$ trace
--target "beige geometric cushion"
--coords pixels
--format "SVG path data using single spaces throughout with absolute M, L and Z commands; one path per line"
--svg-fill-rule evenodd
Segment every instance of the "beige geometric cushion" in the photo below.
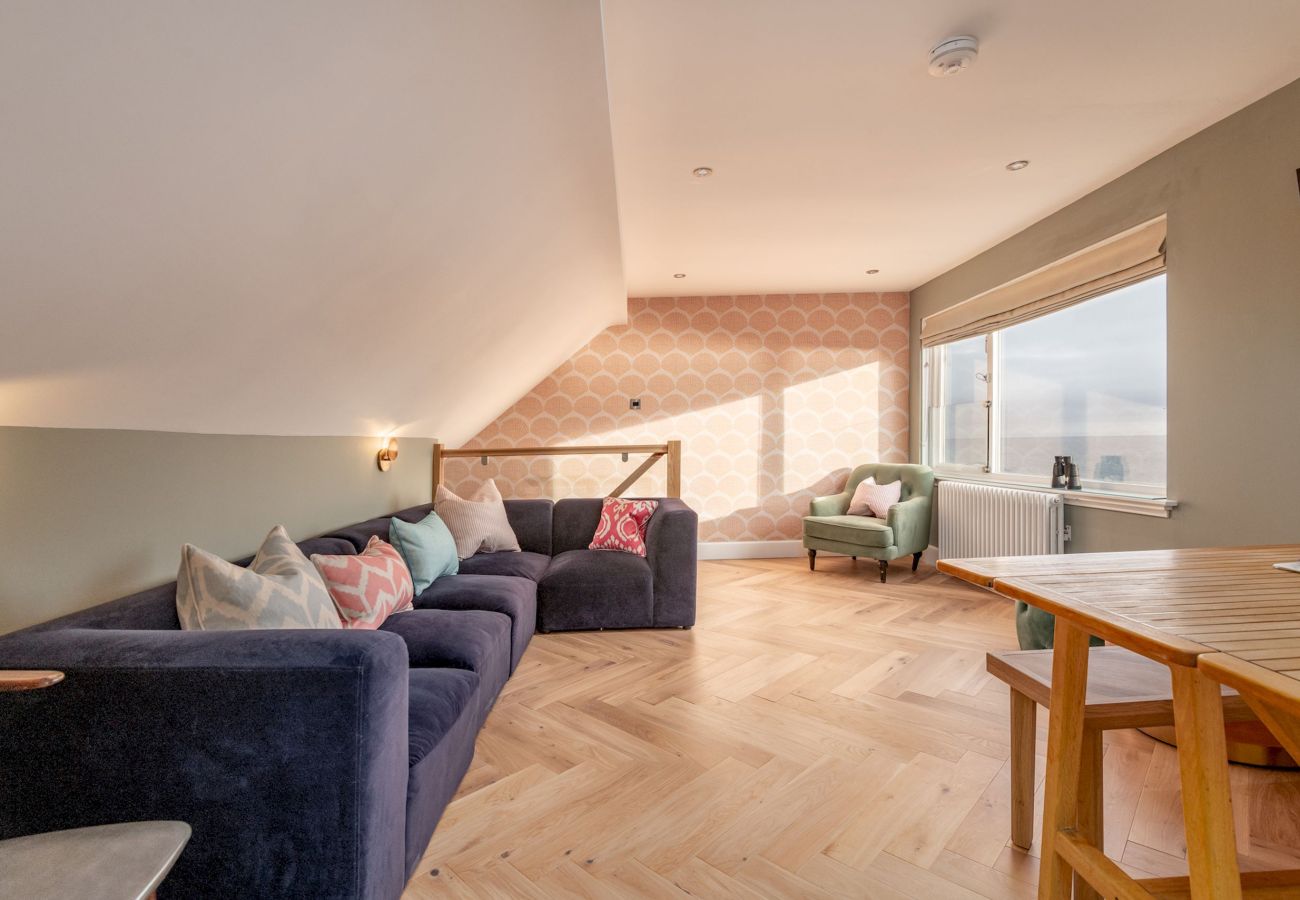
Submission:
M 182 630 L 214 630 L 341 628 L 342 624 L 325 584 L 314 566 L 291 540 L 282 526 L 276 526 L 268 535 L 250 566 L 242 568 L 189 544 L 183 546 L 177 581 L 176 606 Z
M 501 495 L 493 480 L 488 480 L 472 499 L 462 499 L 440 484 L 436 491 L 434 509 L 450 531 L 454 540 L 458 557 L 463 560 L 478 552 L 521 551 L 520 546 L 508 520 Z

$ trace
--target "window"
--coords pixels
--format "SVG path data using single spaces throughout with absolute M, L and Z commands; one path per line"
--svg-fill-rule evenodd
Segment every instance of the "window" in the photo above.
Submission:
M 982 335 L 929 347 L 926 351 L 926 455 L 939 474 L 988 473 L 989 477 L 1031 485 L 1048 484 L 1055 455 L 1069 455 L 1078 466 L 1085 489 L 1153 497 L 1166 496 L 1166 362 L 1165 277 L 1162 273 L 1065 308 Z

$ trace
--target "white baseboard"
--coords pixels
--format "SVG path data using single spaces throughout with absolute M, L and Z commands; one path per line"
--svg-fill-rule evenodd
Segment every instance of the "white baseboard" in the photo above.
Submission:
M 715 542 L 698 542 L 698 559 L 703 560 L 792 558 L 805 556 L 806 552 L 800 540 L 775 540 L 769 541 Z M 938 549 L 936 545 L 930 545 L 926 551 L 926 559 L 931 561 L 938 558 Z M 819 551 L 819 555 L 832 556 L 841 556 L 846 555 L 827 551 Z
M 773 540 L 769 541 L 704 542 L 698 543 L 698 558 L 702 560 L 784 558 L 802 557 L 806 553 L 800 540 Z

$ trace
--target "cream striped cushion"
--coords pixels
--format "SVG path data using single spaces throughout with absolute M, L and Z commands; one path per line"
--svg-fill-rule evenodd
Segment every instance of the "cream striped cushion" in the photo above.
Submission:
M 479 552 L 520 551 L 520 546 L 508 520 L 502 498 L 494 482 L 489 479 L 471 499 L 462 499 L 442 485 L 438 486 L 435 498 L 435 510 L 453 536 L 458 557 L 463 560 Z
M 859 484 L 850 502 L 847 514 L 861 516 L 885 518 L 890 507 L 900 501 L 901 493 L 901 480 L 882 485 L 875 482 L 874 477 L 869 477 Z

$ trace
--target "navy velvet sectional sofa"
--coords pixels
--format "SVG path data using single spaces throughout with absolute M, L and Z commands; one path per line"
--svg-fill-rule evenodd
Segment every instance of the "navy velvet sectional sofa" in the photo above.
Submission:
M 662 500 L 647 528 L 648 557 L 587 549 L 600 515 L 600 499 L 505 501 L 523 552 L 482 554 L 461 562 L 461 574 L 441 578 L 415 599 L 416 610 L 391 616 L 378 631 L 350 630 L 187 632 L 178 628 L 174 582 L 0 637 L 0 668 L 57 669 L 67 673 L 64 682 L 42 691 L 0 695 L 0 838 L 119 821 L 172 818 L 190 823 L 193 837 L 159 894 L 165 897 L 330 898 L 397 898 L 410 877 L 472 758 L 475 736 L 535 631 L 596 628 L 690 627 L 695 616 L 696 514 L 678 499 Z M 375 534 L 387 537 L 389 517 L 379 517 L 299 544 L 304 553 L 356 553 Z M 428 504 L 395 514 L 416 522 L 431 508 Z

